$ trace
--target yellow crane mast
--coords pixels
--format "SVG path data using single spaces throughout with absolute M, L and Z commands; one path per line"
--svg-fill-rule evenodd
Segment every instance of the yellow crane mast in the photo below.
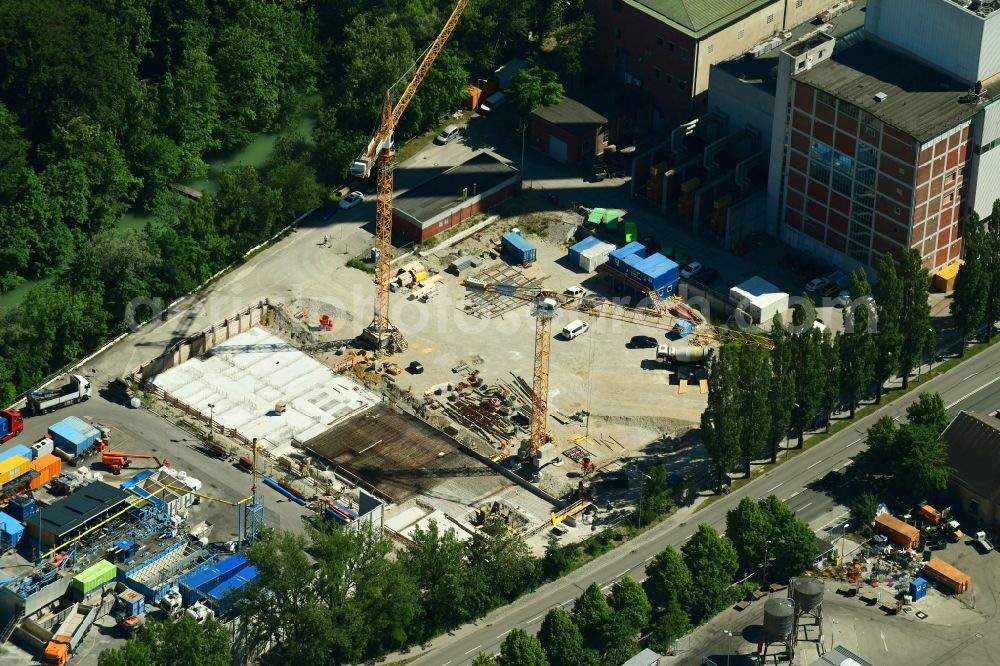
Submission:
M 652 308 L 630 308 L 602 298 L 590 297 L 577 301 L 572 297 L 541 287 L 526 288 L 507 284 L 495 284 L 468 280 L 463 283 L 467 288 L 481 290 L 530 303 L 532 315 L 536 320 L 534 371 L 532 400 L 533 404 L 527 458 L 532 461 L 547 439 L 547 411 L 552 323 L 560 308 L 591 316 L 638 324 L 659 330 L 674 331 L 681 319 L 670 314 L 660 296 L 651 294 Z M 703 323 L 699 328 L 699 335 L 722 342 L 738 342 L 773 349 L 773 342 L 767 337 Z
M 395 152 L 392 136 L 400 118 L 445 44 L 450 37 L 469 0 L 458 0 L 437 37 L 428 49 L 402 94 L 393 106 L 390 91 L 386 92 L 379 127 L 363 153 L 351 166 L 352 175 L 361 178 L 369 177 L 373 168 L 376 168 L 377 190 L 376 217 L 376 243 L 377 253 L 375 279 L 376 289 L 373 321 L 363 334 L 380 349 L 386 348 L 392 351 L 405 351 L 407 344 L 405 338 L 390 322 L 389 305 L 391 260 L 393 175 Z

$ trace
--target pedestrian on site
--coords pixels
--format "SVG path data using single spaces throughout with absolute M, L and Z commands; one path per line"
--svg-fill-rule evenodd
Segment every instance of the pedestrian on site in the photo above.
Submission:
M 325 233 L 323 240 L 323 245 L 325 246 L 329 246 L 329 236 L 326 234 Z

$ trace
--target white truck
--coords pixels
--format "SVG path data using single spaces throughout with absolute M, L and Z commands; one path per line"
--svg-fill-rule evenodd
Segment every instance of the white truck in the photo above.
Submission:
M 57 389 L 46 389 L 30 392 L 27 398 L 28 411 L 33 414 L 42 414 L 65 405 L 74 404 L 89 399 L 92 393 L 91 382 L 80 375 L 70 375 L 68 383 Z

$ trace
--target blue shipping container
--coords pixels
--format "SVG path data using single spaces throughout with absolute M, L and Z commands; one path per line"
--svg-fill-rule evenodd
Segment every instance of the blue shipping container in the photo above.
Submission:
M 31 448 L 22 444 L 16 444 L 0 453 L 0 462 L 15 455 L 19 455 L 31 461 L 33 457 Z
M 33 498 L 20 496 L 11 500 L 4 508 L 4 512 L 20 522 L 23 522 L 37 511 L 37 502 Z
M 10 433 L 10 420 L 6 417 L 0 416 L 0 439 L 6 436 Z
M 15 547 L 18 543 L 23 535 L 25 527 L 21 523 L 12 517 L 5 513 L 0 513 L 0 544 L 4 547 Z
M 76 417 L 69 417 L 49 427 L 49 433 L 54 442 L 55 446 L 74 455 L 79 455 L 89 449 L 100 438 L 100 431 L 84 421 Z
M 537 253 L 536 248 L 528 242 L 518 233 L 510 232 L 502 236 L 502 254 L 511 261 L 517 264 L 530 263 L 536 261 Z

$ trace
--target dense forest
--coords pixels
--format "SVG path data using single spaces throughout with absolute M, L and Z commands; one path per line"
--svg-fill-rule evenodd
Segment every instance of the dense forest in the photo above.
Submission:
M 19 306 L 4 310 L 0 319 L 0 405 L 125 329 L 126 307 L 134 297 L 169 300 L 186 293 L 288 223 L 293 216 L 320 204 L 372 131 L 386 89 L 396 92 L 453 8 L 449 0 L 0 0 L 0 293 L 29 280 L 45 279 Z M 448 46 L 441 54 L 399 126 L 398 142 L 436 125 L 444 114 L 462 105 L 469 82 L 492 71 L 510 57 L 524 57 L 553 71 L 569 86 L 580 76 L 582 47 L 594 29 L 581 0 L 553 3 L 536 0 L 472 0 Z M 210 159 L 247 145 L 260 133 L 282 131 L 307 112 L 317 119 L 311 136 L 285 136 L 265 168 L 237 167 L 222 175 L 217 193 L 191 203 L 170 192 L 167 183 L 205 176 Z M 141 231 L 124 233 L 115 226 L 129 209 L 152 213 L 155 221 Z

